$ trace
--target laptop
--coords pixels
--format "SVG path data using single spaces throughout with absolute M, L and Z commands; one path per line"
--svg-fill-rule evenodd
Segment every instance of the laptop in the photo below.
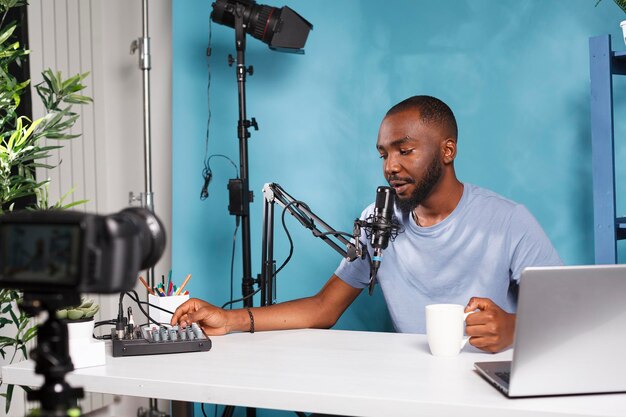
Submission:
M 536 267 L 526 268 L 522 273 L 520 283 L 513 355 L 512 361 L 475 362 L 475 368 L 484 378 L 509 397 L 520 397 L 619 392 L 626 392 L 626 265 L 592 265 L 587 266 Z

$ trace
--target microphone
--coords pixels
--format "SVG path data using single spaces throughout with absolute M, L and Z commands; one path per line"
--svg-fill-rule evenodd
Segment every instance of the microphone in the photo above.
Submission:
M 373 254 L 371 261 L 369 288 L 369 295 L 373 293 L 376 275 L 382 260 L 382 251 L 387 248 L 389 241 L 394 239 L 398 232 L 399 225 L 394 222 L 393 215 L 396 193 L 392 187 L 384 186 L 379 186 L 376 191 L 376 201 L 373 215 L 368 220 L 370 231 L 370 242 L 373 248 Z

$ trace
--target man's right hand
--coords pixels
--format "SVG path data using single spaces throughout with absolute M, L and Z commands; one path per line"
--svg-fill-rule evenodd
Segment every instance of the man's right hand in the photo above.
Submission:
M 180 305 L 175 311 L 171 320 L 171 325 L 178 325 L 183 328 L 195 322 L 200 326 L 206 335 L 211 336 L 223 335 L 229 333 L 231 330 L 228 325 L 228 312 L 209 303 L 196 298 L 192 298 Z
M 225 310 L 196 298 L 188 300 L 177 308 L 171 320 L 172 326 L 177 324 L 183 327 L 195 322 L 200 326 L 206 335 L 211 336 L 224 335 L 235 331 L 246 332 L 252 330 L 251 321 L 251 316 L 254 316 L 254 329 L 258 331 L 279 330 L 306 328 L 331 328 L 345 310 L 360 293 L 361 289 L 353 288 L 338 277 L 333 275 L 319 293 L 314 296 L 256 308 Z

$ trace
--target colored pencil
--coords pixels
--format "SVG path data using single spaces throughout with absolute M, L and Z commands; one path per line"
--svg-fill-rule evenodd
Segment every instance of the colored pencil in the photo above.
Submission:
M 191 278 L 191 274 L 188 274 L 182 285 L 179 287 L 175 294 L 175 295 L 179 295 L 181 294 L 183 289 L 186 285 L 190 279 Z
M 155 295 L 154 291 L 150 288 L 148 284 L 141 275 L 140 277 L 139 275 L 139 280 L 151 295 Z

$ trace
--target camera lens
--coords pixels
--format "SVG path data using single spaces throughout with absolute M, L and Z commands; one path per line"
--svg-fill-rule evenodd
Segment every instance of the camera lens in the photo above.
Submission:
M 242 13 L 242 20 L 246 28 L 245 31 L 255 38 L 269 44 L 273 38 L 281 14 L 281 10 L 277 8 L 265 5 L 259 5 L 255 1 L 241 0 L 218 0 L 212 4 L 213 10 L 211 14 L 211 19 L 217 23 L 234 28 L 235 24 L 235 15 L 237 6 L 241 7 L 238 12 Z
M 280 17 L 280 9 L 264 5 L 261 5 L 253 7 L 248 25 L 247 32 L 251 34 L 255 38 L 269 44 L 271 41 L 275 31 L 275 27 Z
M 141 270 L 153 267 L 158 261 L 164 252 L 166 244 L 166 237 L 165 228 L 158 217 L 154 213 L 147 209 L 138 207 L 132 207 L 122 210 L 119 214 L 120 216 L 126 218 L 134 224 L 139 230 L 139 239 L 142 253 Z

